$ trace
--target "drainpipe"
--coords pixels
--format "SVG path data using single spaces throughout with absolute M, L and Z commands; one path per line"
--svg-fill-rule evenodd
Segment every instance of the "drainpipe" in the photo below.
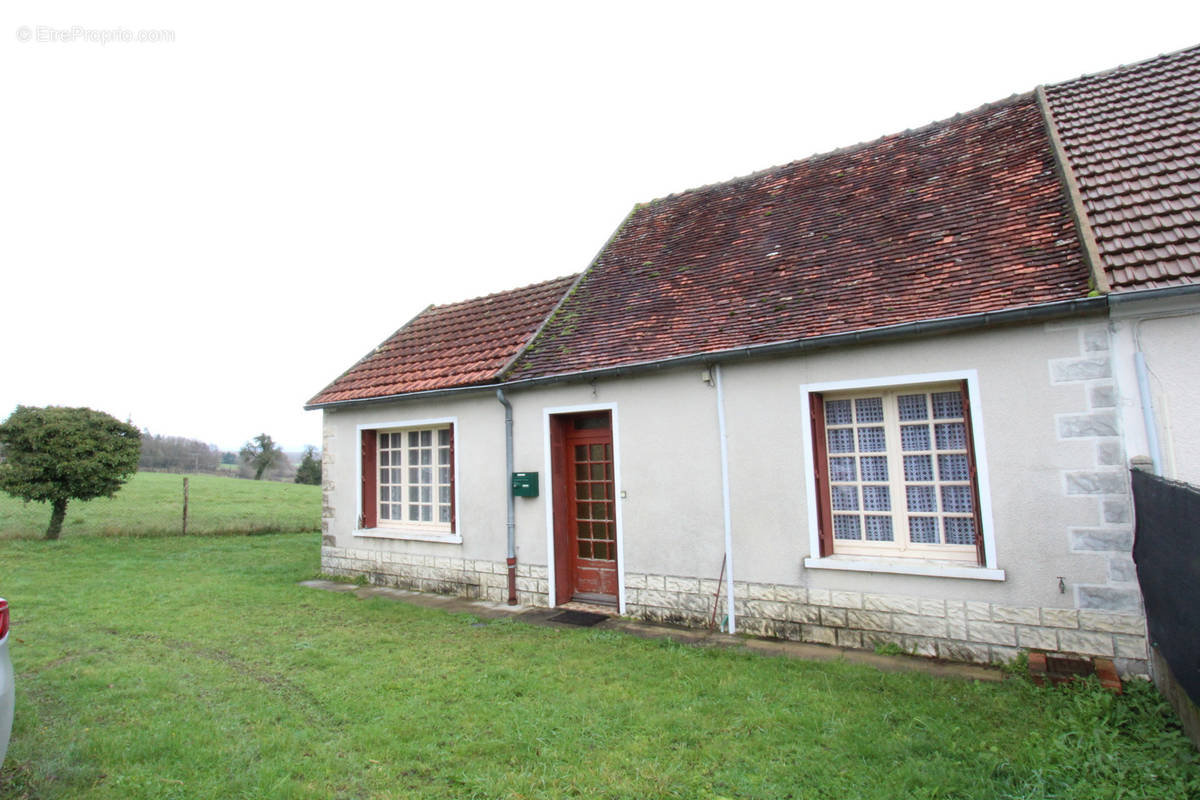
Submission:
M 1152 400 L 1144 354 L 1139 347 L 1134 354 L 1134 363 L 1147 438 L 1147 443 L 1152 464 L 1153 473 L 1158 476 L 1162 476 L 1162 463 L 1160 446 L 1158 436 L 1156 416 Z
M 1147 440 L 1147 444 L 1154 474 L 1162 477 L 1163 465 L 1155 411 L 1149 380 L 1149 371 L 1142 348 L 1140 334 L 1141 326 L 1148 321 L 1194 316 L 1199 315 L 1200 311 L 1185 308 L 1178 310 L 1145 315 L 1131 321 L 1131 334 L 1134 351 L 1134 365 Z M 1129 317 L 1137 316 L 1138 304 L 1147 300 L 1178 297 L 1190 297 L 1200 292 L 1200 284 L 1189 284 L 1154 290 L 1146 290 L 1108 295 L 1110 309 L 1119 310 L 1128 305 L 1135 309 Z
M 713 368 L 715 386 L 717 394 L 717 404 L 720 446 L 723 513 L 725 550 L 728 630 L 730 634 L 736 633 L 736 621 L 734 607 L 734 569 L 732 553 L 732 530 L 725 411 L 721 367 L 718 363 Z
M 1140 335 L 1141 326 L 1148 321 L 1194 316 L 1200 313 L 1194 310 L 1187 309 L 1143 316 L 1136 320 L 1132 326 L 1132 338 L 1134 346 L 1134 364 L 1147 439 L 1147 445 L 1154 475 L 1163 476 L 1163 463 L 1156 416 L 1149 380 L 1149 372 L 1142 347 Z M 1170 441 L 1170 429 L 1166 432 Z
M 497 389 L 497 398 L 505 409 L 505 430 L 506 464 L 505 488 L 507 511 L 507 552 L 508 594 L 507 605 L 517 605 L 515 534 L 515 519 L 514 500 L 511 483 L 514 465 L 513 425 L 512 406 L 505 396 L 503 389 Z

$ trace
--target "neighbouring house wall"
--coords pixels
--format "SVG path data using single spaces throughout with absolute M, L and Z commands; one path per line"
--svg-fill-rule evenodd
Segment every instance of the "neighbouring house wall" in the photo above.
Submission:
M 855 647 L 891 642 L 918 653 L 972 661 L 1008 661 L 1023 647 L 1117 658 L 1124 672 L 1145 672 L 1144 620 L 1130 559 L 1130 505 L 1104 318 L 1006 329 L 840 350 L 724 366 L 738 630 Z M 805 568 L 811 554 L 801 389 L 807 384 L 974 370 L 990 480 L 998 581 Z M 503 409 L 491 393 L 326 412 L 326 530 L 323 563 L 328 572 L 373 574 L 375 580 L 502 600 L 505 498 Z M 712 612 L 724 551 L 716 393 L 697 367 L 512 392 L 517 470 L 542 472 L 541 498 L 516 500 L 521 602 L 545 605 L 552 595 L 546 500 L 551 488 L 545 434 L 547 410 L 612 406 L 618 459 L 623 612 L 643 618 L 704 624 Z M 462 544 L 376 540 L 354 534 L 358 424 L 455 416 Z M 718 620 L 726 614 L 723 598 L 717 601 Z
M 1200 297 L 1192 295 L 1177 298 L 1128 302 L 1115 306 L 1112 315 L 1116 373 L 1119 389 L 1119 410 L 1128 435 L 1129 456 L 1149 456 L 1144 416 L 1134 365 L 1134 353 L 1140 349 L 1144 355 L 1161 451 L 1163 476 L 1200 486 L 1200 404 L 1195 400 L 1200 394 L 1200 361 L 1197 354 L 1197 344 L 1200 340 Z

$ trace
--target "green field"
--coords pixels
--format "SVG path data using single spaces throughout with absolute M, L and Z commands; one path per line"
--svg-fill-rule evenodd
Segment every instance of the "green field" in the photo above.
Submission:
M 321 487 L 268 481 L 254 481 L 211 475 L 190 475 L 188 534 L 247 533 L 270 531 L 314 531 L 320 528 Z M 182 515 L 182 475 L 138 472 L 112 499 L 102 498 L 86 502 L 71 501 L 61 536 L 135 536 L 176 534 L 180 532 Z M 27 503 L 0 492 L 0 539 L 41 538 L 49 522 L 50 508 L 47 504 Z
M 1153 687 L 1139 682 L 1121 699 L 1091 686 L 1072 691 L 1036 689 L 1023 680 L 977 684 L 842 663 L 812 663 L 646 640 L 608 631 L 535 627 L 510 619 L 489 621 L 379 598 L 364 600 L 296 585 L 318 571 L 319 536 L 311 533 L 245 537 L 67 538 L 60 542 L 0 541 L 0 591 L 13 605 L 12 649 L 19 699 L 11 747 L 0 776 L 0 797 L 13 800 L 165 798 L 860 798 L 1186 798 L 1200 796 L 1200 766 L 1195 752 L 1171 723 Z

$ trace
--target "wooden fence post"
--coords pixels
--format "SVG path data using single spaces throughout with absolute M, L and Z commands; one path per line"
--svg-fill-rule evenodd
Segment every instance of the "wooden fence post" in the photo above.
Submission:
M 188 514 L 189 479 L 190 478 L 184 476 L 183 481 L 183 495 L 182 518 L 182 535 L 186 536 L 187 532 Z

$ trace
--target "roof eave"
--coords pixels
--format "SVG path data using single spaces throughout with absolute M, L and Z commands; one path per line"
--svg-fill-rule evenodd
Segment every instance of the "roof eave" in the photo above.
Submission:
M 313 397 L 318 397 L 327 391 L 345 377 L 380 351 L 382 347 L 411 325 L 419 318 L 435 306 L 429 304 L 421 311 L 408 320 L 380 343 L 332 381 Z M 311 401 L 303 407 L 309 409 Z
M 1127 287 L 1119 288 L 1108 296 L 1110 304 L 1114 306 L 1133 304 L 1176 297 L 1200 294 L 1200 283 L 1187 283 L 1168 286 L 1142 289 L 1134 287 Z
M 938 318 L 894 325 L 706 352 L 649 361 L 520 379 L 340 401 L 304 405 L 305 410 L 348 407 L 388 402 L 454 396 L 503 388 L 507 391 L 565 382 L 593 380 L 606 377 L 618 377 L 698 364 L 712 364 L 784 356 L 816 350 L 875 343 L 885 341 L 958 333 L 1011 324 L 1039 322 L 1100 312 L 1108 309 L 1109 295 L 1100 295 L 959 316 Z

